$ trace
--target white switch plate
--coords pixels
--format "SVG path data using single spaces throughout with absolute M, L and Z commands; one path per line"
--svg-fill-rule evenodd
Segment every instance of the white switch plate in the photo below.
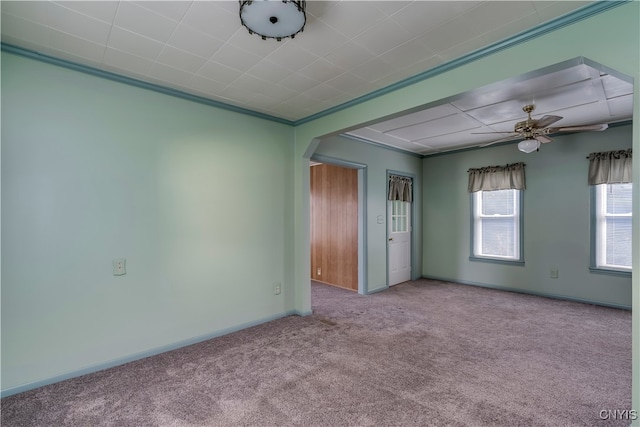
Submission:
M 126 259 L 122 258 L 121 259 L 117 259 L 113 260 L 113 274 L 114 276 L 118 276 L 125 275 L 126 273 Z
M 281 283 L 279 282 L 275 283 L 273 288 L 274 292 L 274 295 L 280 295 L 281 293 Z

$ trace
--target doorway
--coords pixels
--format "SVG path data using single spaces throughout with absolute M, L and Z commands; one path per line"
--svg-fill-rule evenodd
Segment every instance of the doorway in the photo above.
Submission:
M 389 286 L 391 286 L 411 280 L 411 203 L 409 202 L 394 200 L 396 201 L 388 201 L 388 263 L 389 271 L 388 276 Z
M 412 229 L 413 178 L 404 174 L 392 173 L 388 170 L 387 219 L 387 259 L 388 287 L 412 280 Z
M 323 283 L 357 292 L 359 288 L 358 272 L 359 256 L 359 204 L 358 169 L 329 164 L 312 162 L 310 172 L 310 195 L 311 279 Z

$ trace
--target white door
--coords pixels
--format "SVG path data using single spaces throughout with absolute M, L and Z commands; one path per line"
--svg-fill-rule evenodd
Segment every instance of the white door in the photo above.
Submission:
M 388 254 L 389 276 L 389 286 L 411 280 L 411 203 L 398 201 L 388 201 Z

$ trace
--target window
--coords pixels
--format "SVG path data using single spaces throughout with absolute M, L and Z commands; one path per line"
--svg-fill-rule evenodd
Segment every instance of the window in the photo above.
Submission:
M 472 193 L 472 250 L 471 259 L 488 259 L 512 262 L 522 262 L 521 236 L 522 232 L 521 199 L 521 190 L 507 189 L 505 190 L 479 191 Z
M 592 268 L 604 270 L 631 271 L 632 263 L 632 183 L 617 183 L 615 184 L 602 184 L 593 186 L 594 210 L 592 217 L 592 225 L 593 229 L 592 236 Z

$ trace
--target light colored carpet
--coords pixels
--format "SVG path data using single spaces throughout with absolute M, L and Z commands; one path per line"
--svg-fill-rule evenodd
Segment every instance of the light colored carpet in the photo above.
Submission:
M 631 315 L 628 311 L 428 280 L 418 280 L 393 287 L 389 291 L 366 296 L 320 284 L 312 284 L 313 315 L 305 317 L 291 316 L 181 349 L 5 398 L 1 402 L 2 426 L 229 426 L 239 425 L 274 426 L 294 425 L 339 426 L 423 425 L 428 426 L 629 426 L 630 420 L 601 420 L 600 410 L 629 410 L 631 405 Z

